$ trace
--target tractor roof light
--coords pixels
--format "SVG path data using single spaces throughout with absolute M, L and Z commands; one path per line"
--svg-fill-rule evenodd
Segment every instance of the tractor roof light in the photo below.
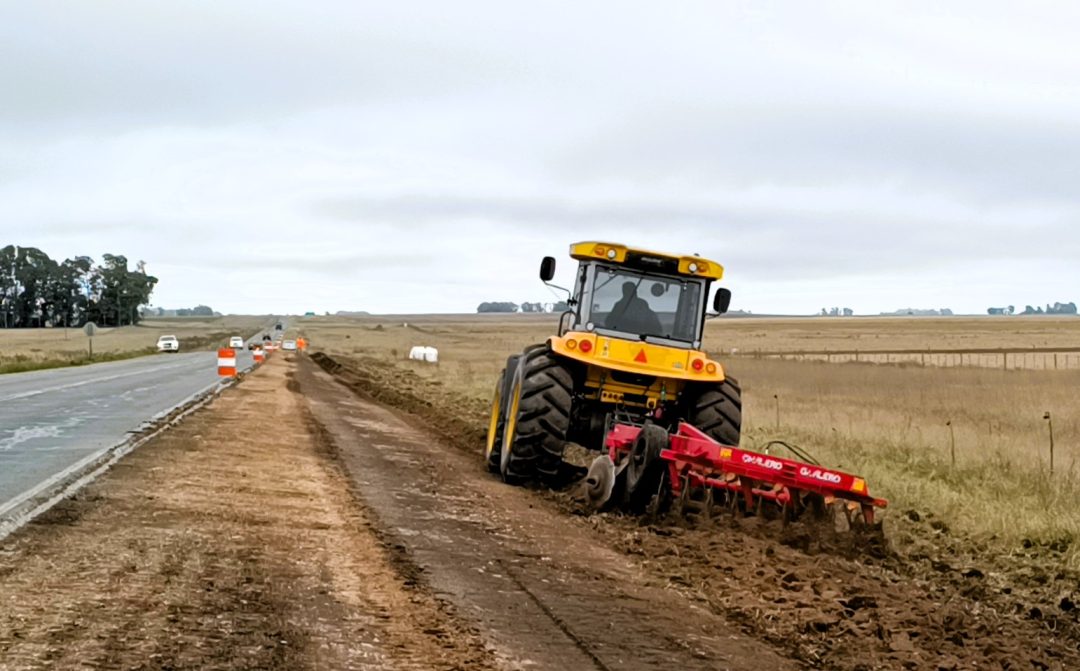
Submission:
M 688 267 L 689 272 L 693 273 L 697 273 L 698 271 L 698 266 L 696 262 L 691 262 Z
M 608 258 L 612 260 L 616 259 L 617 253 L 615 249 L 609 249 L 607 252 L 607 258 Z

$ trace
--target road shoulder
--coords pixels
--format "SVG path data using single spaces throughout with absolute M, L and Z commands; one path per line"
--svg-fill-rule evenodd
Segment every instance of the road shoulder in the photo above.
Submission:
M 459 624 L 385 545 L 351 495 L 349 484 L 324 446 L 288 376 L 293 364 L 281 356 L 172 430 L 124 458 L 110 472 L 0 544 L 0 666 L 6 669 L 91 667 L 102 668 L 299 669 L 309 668 L 408 669 L 495 668 L 476 633 Z

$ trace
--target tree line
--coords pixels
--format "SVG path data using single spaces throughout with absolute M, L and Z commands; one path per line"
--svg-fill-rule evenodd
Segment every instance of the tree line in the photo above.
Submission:
M 495 301 L 493 302 L 484 302 L 479 305 L 477 309 L 477 313 L 514 313 L 518 312 L 533 313 L 565 312 L 568 308 L 568 304 L 564 301 L 553 303 L 525 302 L 520 304 L 504 301 Z
M 1074 315 L 1078 313 L 1077 305 L 1073 302 L 1064 303 L 1056 302 L 1052 305 L 1047 303 L 1045 310 L 1041 307 L 1034 307 L 1030 305 L 1026 305 L 1024 311 L 1018 314 L 1024 315 L 1047 314 L 1070 314 Z M 987 310 L 989 315 L 1010 315 L 1017 314 L 1015 306 L 1010 305 L 1006 307 L 992 307 Z
M 79 326 L 91 321 L 101 326 L 120 326 L 139 323 L 139 306 L 147 304 L 158 279 L 145 273 L 145 263 L 139 260 L 134 271 L 128 268 L 128 259 L 122 255 L 104 254 L 99 265 L 90 256 L 78 256 L 60 261 L 54 260 L 38 248 L 9 245 L 0 249 L 0 328 L 60 327 Z

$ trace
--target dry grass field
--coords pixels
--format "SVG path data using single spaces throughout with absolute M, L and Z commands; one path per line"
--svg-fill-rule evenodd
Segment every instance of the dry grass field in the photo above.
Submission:
M 94 361 L 100 361 L 153 353 L 160 335 L 176 335 L 181 344 L 181 351 L 190 351 L 223 345 L 231 335 L 240 335 L 246 338 L 273 323 L 269 316 L 228 315 L 220 317 L 188 317 L 147 319 L 136 327 L 100 328 L 93 339 Z M 87 363 L 88 339 L 81 329 L 42 328 L 38 329 L 0 329 L 0 373 Z
M 778 437 L 797 443 L 824 462 L 865 474 L 874 493 L 893 501 L 886 518 L 914 512 L 933 515 L 955 531 L 1011 549 L 1034 543 L 1065 547 L 1080 533 L 1080 512 L 1074 504 L 1080 494 L 1076 460 L 1080 457 L 1080 404 L 1076 402 L 1080 370 L 1002 370 L 996 367 L 932 367 L 760 359 L 744 355 L 749 349 L 852 349 L 852 343 L 873 343 L 867 349 L 911 348 L 1072 347 L 1080 343 L 1080 319 L 1014 318 L 993 319 L 736 319 L 711 322 L 706 336 L 709 352 L 739 350 L 739 356 L 722 358 L 744 387 L 744 444 L 751 447 Z M 294 323 L 295 330 L 312 339 L 314 349 L 347 356 L 376 358 L 441 382 L 475 409 L 486 401 L 506 356 L 554 331 L 556 321 L 549 316 L 437 316 L 304 319 Z M 434 366 L 404 360 L 413 344 L 439 347 L 440 363 Z M 1050 474 L 1047 411 L 1052 414 L 1055 443 L 1054 474 Z M 1069 549 L 1070 562 L 1080 567 L 1080 554 Z

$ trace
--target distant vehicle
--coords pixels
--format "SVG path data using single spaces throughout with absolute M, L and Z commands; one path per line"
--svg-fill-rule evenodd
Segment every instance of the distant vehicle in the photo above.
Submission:
M 251 341 L 247 346 L 247 350 L 254 350 L 262 348 L 262 342 L 258 341 Z
M 272 341 L 272 337 L 271 335 L 267 333 L 268 334 L 263 334 L 262 339 L 264 342 L 268 342 Z
M 281 346 L 284 351 L 297 351 L 297 344 L 295 340 L 284 340 Z
M 178 352 L 180 345 L 176 335 L 162 335 L 157 342 L 157 350 L 160 352 Z
M 242 337 L 236 336 L 232 336 L 229 341 L 229 347 L 242 349 L 244 346 L 244 341 Z
M 275 330 L 279 330 L 277 331 L 283 330 L 283 324 L 281 323 L 277 323 L 275 326 Z

